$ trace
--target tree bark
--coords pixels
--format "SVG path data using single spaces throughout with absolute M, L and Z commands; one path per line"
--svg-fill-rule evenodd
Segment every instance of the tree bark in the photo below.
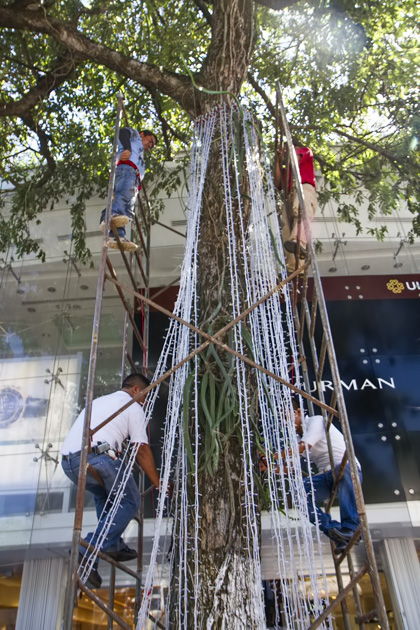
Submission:
M 245 514 L 244 467 L 242 449 L 241 425 L 237 408 L 217 429 L 206 426 L 206 420 L 201 419 L 201 438 L 199 448 L 199 515 L 191 513 L 190 524 L 199 516 L 198 555 L 199 569 L 198 592 L 194 592 L 199 616 L 198 627 L 212 629 L 256 630 L 263 627 L 261 587 L 247 534 Z M 198 250 L 198 283 L 199 327 L 210 332 L 218 330 L 232 318 L 230 307 L 232 303 L 222 164 L 220 156 L 219 130 L 211 148 L 204 193 Z M 195 91 L 196 114 L 204 114 L 222 103 L 229 107 L 234 102 L 247 75 L 253 41 L 253 0 L 216 0 L 213 4 L 212 27 L 212 41 L 197 80 L 199 85 L 216 93 Z M 224 377 L 215 359 L 209 354 L 204 361 L 200 378 L 204 379 L 205 372 L 212 374 L 216 383 L 216 398 L 219 394 Z M 190 611 L 189 616 L 189 629 L 197 630 L 196 623 Z M 194 487 L 190 487 L 189 505 L 194 507 Z M 227 366 L 228 358 L 218 351 L 219 360 Z M 189 576 L 194 574 L 194 560 L 191 553 Z M 243 214 L 247 223 L 250 208 L 245 204 Z M 244 277 L 239 264 L 239 277 L 244 289 Z M 215 440 L 218 444 L 213 450 L 209 444 Z M 233 374 L 232 385 L 236 389 L 237 385 Z M 249 391 L 253 392 L 249 375 Z M 195 436 L 191 426 L 191 442 Z M 242 186 L 248 185 L 244 176 Z M 237 184 L 231 182 L 233 191 Z M 239 223 L 235 227 L 239 235 Z
M 198 628 L 256 630 L 264 627 L 259 568 L 254 561 L 252 541 L 248 537 L 245 491 L 246 481 L 244 471 L 240 410 L 236 407 L 219 426 L 208 428 L 213 420 L 200 418 L 201 437 L 199 447 L 199 530 L 198 541 L 199 585 L 194 594 L 199 612 Z M 198 278 L 199 327 L 209 332 L 216 331 L 232 319 L 228 239 L 222 168 L 219 143 L 220 131 L 217 131 L 209 159 L 200 230 Z M 216 404 L 220 402 L 221 390 L 226 377 L 220 370 L 220 363 L 209 353 L 203 360 L 199 380 L 202 388 L 206 371 L 214 376 Z M 249 406 L 255 386 L 252 373 L 248 373 L 247 397 Z M 245 281 L 243 266 L 239 264 L 238 278 L 242 287 L 240 293 L 245 296 Z M 244 202 L 242 209 L 245 225 L 248 221 L 250 211 L 249 202 Z M 219 362 L 223 363 L 228 371 L 229 356 L 218 351 Z M 246 192 L 248 184 L 247 177 L 244 172 L 241 183 L 241 191 Z M 236 369 L 231 374 L 231 387 L 237 389 Z M 239 243 L 241 239 L 239 217 L 234 228 Z M 194 487 L 191 487 L 188 504 L 194 507 Z M 194 575 L 194 560 L 191 555 L 189 574 Z M 189 520 L 192 524 L 198 516 L 192 513 Z M 196 630 L 192 616 L 189 627 Z M 234 192 L 237 184 L 231 181 L 231 187 Z M 191 426 L 191 442 L 195 436 Z M 208 409 L 212 405 L 208 397 Z M 191 528 L 190 537 L 195 536 Z M 218 445 L 211 448 L 211 442 Z
M 262 627 L 264 616 L 262 611 L 261 586 L 259 572 L 252 555 L 252 542 L 248 539 L 246 524 L 242 446 L 238 438 L 232 437 L 226 443 L 220 459 L 219 467 L 212 476 L 204 472 L 199 480 L 200 490 L 199 563 L 200 569 L 200 579 L 197 597 L 199 613 L 199 627 L 213 629 L 256 630 Z
M 203 114 L 222 101 L 231 103 L 234 97 L 238 96 L 242 85 L 246 78 L 253 44 L 254 9 L 252 0 L 215 0 L 213 4 L 214 9 L 211 22 L 212 36 L 208 52 L 198 76 L 197 82 L 207 89 L 216 92 L 224 91 L 231 94 L 201 94 L 199 114 Z

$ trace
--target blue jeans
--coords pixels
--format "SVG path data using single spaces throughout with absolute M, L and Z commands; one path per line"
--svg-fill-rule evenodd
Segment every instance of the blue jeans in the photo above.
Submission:
M 88 473 L 86 479 L 86 489 L 93 493 L 98 521 L 98 526 L 95 534 L 91 532 L 86 536 L 85 541 L 95 546 L 105 524 L 107 512 L 102 515 L 103 510 L 115 480 L 121 479 L 124 472 L 124 467 L 119 459 L 113 460 L 106 454 L 99 455 L 92 453 L 88 456 L 88 462 L 93 469 L 98 472 L 104 484 L 102 485 Z M 130 474 L 121 503 L 117 511 L 105 542 L 101 548 L 102 552 L 117 551 L 125 546 L 121 536 L 129 523 L 139 510 L 141 500 L 139 490 L 132 475 Z M 80 460 L 80 452 L 70 455 L 68 460 L 61 460 L 64 473 L 76 484 L 78 483 Z M 80 545 L 79 551 L 82 555 L 86 553 L 86 549 Z
M 354 531 L 358 528 L 359 523 L 359 519 L 353 485 L 352 483 L 349 463 L 345 468 L 344 473 L 339 485 L 337 494 L 339 503 L 340 513 L 340 522 L 333 520 L 330 515 L 322 510 L 317 504 L 329 499 L 334 485 L 332 470 L 317 474 L 312 477 L 312 482 L 314 494 L 313 497 L 310 478 L 308 477 L 304 479 L 304 485 L 307 495 L 309 517 L 311 522 L 315 524 L 315 512 L 318 517 L 318 521 L 321 531 L 327 533 L 329 529 L 334 528 L 339 530 L 343 528 Z M 340 464 L 335 469 L 336 474 L 339 472 Z M 362 480 L 362 473 L 359 471 L 360 480 Z
M 114 196 L 111 211 L 111 215 L 124 215 L 132 219 L 134 215 L 134 206 L 137 194 L 138 186 L 136 169 L 126 164 L 122 164 L 116 167 L 114 190 Z M 126 233 L 125 225 L 116 229 L 120 238 L 125 238 Z M 105 219 L 106 209 L 101 212 L 100 223 Z M 110 232 L 109 236 L 112 237 L 114 233 Z

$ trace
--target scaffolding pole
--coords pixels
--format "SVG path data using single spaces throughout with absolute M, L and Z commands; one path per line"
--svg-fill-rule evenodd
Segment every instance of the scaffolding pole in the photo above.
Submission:
M 78 577 L 77 573 L 78 569 L 79 544 L 81 536 L 86 488 L 87 460 L 90 449 L 90 426 L 94 384 L 98 351 L 99 333 L 107 255 L 107 244 L 108 232 L 105 228 L 100 260 L 93 323 L 86 397 L 85 414 L 77 491 L 75 518 L 73 530 L 69 572 L 70 576 L 66 601 L 64 620 L 64 630 L 72 630 L 72 618 L 77 595 Z M 111 167 L 108 190 L 105 222 L 107 228 L 110 223 L 110 219 L 116 168 L 116 161 L 121 115 L 123 107 L 123 98 L 121 94 L 118 95 L 117 111 L 114 134 Z
M 139 553 L 137 573 L 99 551 L 98 556 L 110 564 L 111 574 L 108 605 L 95 593 L 78 579 L 79 545 L 89 547 L 81 537 L 83 518 L 88 456 L 91 449 L 91 441 L 95 432 L 90 428 L 92 404 L 99 344 L 99 333 L 104 290 L 107 268 L 112 277 L 117 277 L 108 256 L 107 240 L 111 229 L 111 210 L 115 180 L 116 162 L 121 116 L 127 121 L 123 97 L 120 93 L 117 100 L 117 108 L 105 219 L 105 228 L 99 265 L 87 383 L 85 413 L 76 504 L 69 569 L 69 577 L 64 611 L 63 630 L 72 630 L 73 613 L 76 605 L 78 592 L 83 593 L 108 615 L 108 628 L 112 628 L 116 624 L 124 629 L 130 627 L 113 609 L 116 581 L 115 572 L 117 568 L 135 579 L 137 599 L 141 596 L 141 585 L 143 560 L 141 556 L 143 548 L 144 501 L 142 500 L 137 520 L 139 524 Z M 132 372 L 138 371 L 129 350 L 129 340 L 133 334 L 143 354 L 142 369 L 147 371 L 148 353 L 149 306 L 143 303 L 142 324 L 140 330 L 135 321 L 133 312 L 122 291 L 117 291 L 125 312 L 124 317 L 121 368 L 122 380 L 128 363 Z M 139 240 L 144 243 L 141 256 L 130 255 L 129 260 L 123 250 L 118 235 L 114 232 L 127 273 L 134 289 L 138 288 L 133 269 L 134 260 L 139 272 L 145 292 L 149 295 L 150 225 L 145 223 L 150 217 L 150 208 L 145 195 L 146 213 L 138 200 L 138 208 L 142 217 L 140 225 L 137 215 L 134 221 L 139 232 Z M 139 490 L 143 499 L 148 494 L 144 490 L 144 474 L 140 471 Z M 142 227 L 147 236 L 145 241 L 141 233 Z M 146 264 L 142 262 L 142 257 L 146 260 Z
M 389 630 L 389 626 L 368 526 L 363 498 L 339 374 L 320 275 L 312 242 L 308 233 L 309 259 L 258 301 L 214 334 L 210 335 L 177 317 L 150 298 L 150 205 L 143 187 L 143 200 L 138 203 L 139 216 L 134 217 L 141 246 L 141 255 L 135 254 L 128 261 L 115 230 L 115 236 L 132 287 L 120 282 L 107 254 L 107 237 L 110 225 L 112 198 L 115 176 L 117 146 L 121 115 L 125 113 L 122 96 L 119 95 L 106 214 L 106 224 L 98 277 L 86 399 L 86 412 L 70 566 L 70 575 L 63 630 L 72 630 L 72 619 L 78 588 L 108 615 L 110 628 L 114 622 L 123 628 L 130 627 L 112 609 L 115 586 L 115 575 L 113 575 L 108 605 L 96 594 L 79 581 L 77 573 L 78 563 L 78 548 L 80 544 L 85 491 L 87 458 L 92 437 L 96 431 L 137 400 L 133 398 L 127 404 L 92 431 L 90 427 L 91 409 L 97 357 L 100 317 L 104 285 L 106 281 L 115 286 L 125 311 L 122 368 L 123 373 L 127 361 L 135 372 L 134 362 L 128 350 L 128 324 L 143 353 L 143 369 L 147 371 L 149 320 L 149 307 L 155 308 L 169 317 L 178 320 L 203 338 L 201 345 L 186 358 L 141 392 L 140 396 L 164 382 L 182 365 L 211 344 L 218 346 L 305 398 L 311 411 L 316 406 L 323 412 L 327 434 L 333 418 L 338 416 L 346 444 L 347 456 L 336 478 L 337 487 L 347 458 L 350 465 L 366 552 L 366 564 L 361 571 L 355 572 L 349 554 L 356 538 L 351 541 L 341 556 L 335 559 L 337 577 L 340 587 L 339 596 L 309 628 L 315 630 L 339 603 L 346 612 L 346 600 L 365 574 L 369 574 L 382 630 Z M 294 318 L 306 391 L 279 377 L 221 341 L 226 332 L 289 282 L 293 288 Z M 299 202 L 300 213 L 306 230 L 304 198 L 299 176 L 297 157 L 293 147 L 279 88 L 278 87 L 279 119 L 282 135 L 287 141 L 287 172 L 291 172 Z M 110 562 L 113 568 L 121 569 L 136 579 L 135 615 L 142 594 L 143 544 L 143 528 L 144 512 L 140 512 L 137 519 L 139 526 L 138 538 L 139 554 L 136 573 L 100 553 L 99 557 Z M 334 384 L 334 392 L 329 405 L 325 400 L 320 381 L 328 358 Z M 136 324 L 126 294 L 141 304 L 143 317 L 142 331 Z M 312 357 L 318 389 L 318 399 L 310 394 L 308 356 Z M 345 557 L 349 558 L 350 583 L 344 588 L 340 566 Z M 307 303 L 308 268 L 313 274 L 314 288 L 311 311 Z M 314 338 L 316 319 L 318 312 L 323 332 L 319 353 Z M 355 595 L 357 614 L 360 628 L 367 617 Z M 132 269 L 133 260 L 143 285 L 139 287 Z M 301 283 L 302 294 L 299 313 L 298 306 L 298 287 Z M 141 476 L 140 490 L 144 498 L 144 482 Z M 157 627 L 163 627 L 159 621 L 151 617 Z M 310 356 L 305 347 L 309 343 Z M 165 291 L 166 286 L 157 293 Z M 305 341 L 305 329 L 308 334 Z
M 277 100 L 281 133 L 281 137 L 286 139 L 288 148 L 288 155 L 294 182 L 292 186 L 292 195 L 295 188 L 298 199 L 301 223 L 305 230 L 307 249 L 311 264 L 311 269 L 313 280 L 313 299 L 314 309 L 312 322 L 307 303 L 307 282 L 304 283 L 304 289 L 301 301 L 301 311 L 299 339 L 303 341 L 305 319 L 308 324 L 309 336 L 309 342 L 311 346 L 319 397 L 325 403 L 322 385 L 322 375 L 324 368 L 325 357 L 328 357 L 330 370 L 334 388 L 333 396 L 334 404 L 329 403 L 331 407 L 337 407 L 338 413 L 338 418 L 346 447 L 346 458 L 349 464 L 356 500 L 366 555 L 366 570 L 370 577 L 379 622 L 382 630 L 390 630 L 375 556 L 366 514 L 366 510 L 350 428 L 338 366 L 319 269 L 309 224 L 306 218 L 306 213 L 303 189 L 300 177 L 298 162 L 286 114 L 279 83 L 277 83 Z M 318 309 L 322 329 L 321 360 L 319 362 L 314 340 L 315 316 Z M 324 405 L 324 417 L 328 442 L 329 438 L 328 431 L 331 421 L 326 418 Z M 352 589 L 346 588 L 346 595 L 337 599 L 332 607 L 337 606 L 337 600 L 342 601 Z M 336 480 L 337 487 L 344 469 L 344 464 L 340 470 Z M 345 551 L 347 555 L 356 540 L 352 540 Z M 338 563 L 337 578 L 340 583 L 342 579 Z M 329 445 L 331 465 L 334 470 L 331 448 Z M 297 250 L 298 255 L 300 246 L 298 241 Z M 359 581 L 364 574 L 358 574 Z M 359 620 L 363 618 L 358 611 Z

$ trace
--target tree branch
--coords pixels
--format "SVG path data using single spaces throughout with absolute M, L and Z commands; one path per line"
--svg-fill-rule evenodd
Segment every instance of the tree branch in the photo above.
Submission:
M 266 105 L 268 110 L 273 117 L 275 117 L 275 107 L 272 103 L 268 96 L 258 83 L 254 78 L 250 72 L 248 72 L 247 77 L 250 84 L 253 88 L 259 95 L 262 99 Z
M 20 117 L 26 126 L 38 136 L 40 153 L 47 162 L 47 169 L 36 185 L 41 188 L 51 176 L 56 168 L 56 164 L 50 150 L 50 137 L 33 117 L 32 110 L 48 96 L 53 90 L 66 81 L 73 72 L 77 64 L 81 62 L 81 57 L 74 56 L 68 53 L 66 53 L 55 61 L 52 69 L 43 76 L 39 78 L 37 82 L 19 101 L 6 102 L 0 102 L 0 116 L 16 116 Z
M 212 21 L 213 17 L 209 10 L 208 9 L 204 0 L 194 0 L 194 1 L 197 6 L 201 11 L 206 19 L 209 25 L 212 25 Z
M 334 128 L 333 132 L 352 141 L 374 151 L 379 154 L 382 155 L 395 164 L 400 164 L 406 161 L 407 158 L 402 159 L 396 156 L 392 153 L 386 149 L 376 144 L 354 136 L 337 128 Z
M 184 144 L 189 144 L 190 138 L 185 134 L 179 132 L 179 131 L 169 124 L 163 114 L 160 96 L 158 90 L 150 90 L 151 95 L 156 112 L 158 118 L 161 124 L 162 129 L 162 133 L 164 137 L 164 141 L 167 148 L 167 158 L 165 159 L 170 159 L 171 151 L 170 138 L 169 140 L 168 132 L 174 137 Z
M 164 141 L 166 148 L 166 159 L 169 160 L 171 159 L 171 145 L 170 140 L 168 134 L 169 126 L 167 122 L 163 116 L 161 103 L 158 92 L 155 90 L 149 90 L 150 92 L 157 116 L 161 124 L 162 133 Z
M 63 21 L 48 15 L 43 8 L 33 11 L 23 11 L 8 7 L 0 7 L 0 27 L 9 28 L 47 34 L 70 51 L 86 59 L 90 59 L 116 72 L 133 80 L 147 88 L 155 88 L 168 95 L 181 105 L 191 116 L 195 116 L 194 89 L 189 78 L 163 69 L 151 64 L 140 62 L 90 39 L 73 26 Z
M 288 7 L 297 4 L 299 0 L 253 0 L 258 4 L 277 11 L 283 10 Z
M 39 74 L 40 73 L 44 71 L 37 67 L 36 66 L 30 65 L 14 57 L 7 55 L 3 55 L 3 59 L 9 61 L 25 68 L 31 72 L 35 72 Z
M 354 136 L 336 127 L 335 127 L 332 132 L 351 141 L 370 149 L 383 156 L 395 165 L 400 165 L 404 166 L 408 161 L 412 163 L 409 156 L 401 157 L 397 156 L 385 148 L 375 143 L 370 142 L 361 137 Z M 306 130 L 322 130 L 322 127 L 318 125 L 310 125 L 300 126 L 292 123 L 289 127 Z
M 40 1 L 41 0 L 14 0 L 16 1 L 12 5 L 14 9 L 20 10 L 24 9 L 35 10 L 39 9 Z
M 50 138 L 47 134 L 33 118 L 31 113 L 21 116 L 21 118 L 25 125 L 38 136 L 39 141 L 40 151 L 47 163 L 47 168 L 44 174 L 36 183 L 36 187 L 42 187 L 51 176 L 56 168 L 56 164 L 49 147 Z
M 0 102 L 0 116 L 19 116 L 22 118 L 30 112 L 35 106 L 43 101 L 53 90 L 66 81 L 68 77 L 72 74 L 77 64 L 81 61 L 82 57 L 76 57 L 67 53 L 57 59 L 52 69 L 43 76 L 39 78 L 36 84 L 18 101 L 4 102 Z

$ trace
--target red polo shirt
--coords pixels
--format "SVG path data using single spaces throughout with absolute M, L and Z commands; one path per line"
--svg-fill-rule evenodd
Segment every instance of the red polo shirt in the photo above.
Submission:
M 296 153 L 298 157 L 299 164 L 299 168 L 301 179 L 302 184 L 307 183 L 312 184 L 316 189 L 313 154 L 310 148 L 304 147 L 296 147 Z M 299 156 L 301 157 L 299 161 Z

